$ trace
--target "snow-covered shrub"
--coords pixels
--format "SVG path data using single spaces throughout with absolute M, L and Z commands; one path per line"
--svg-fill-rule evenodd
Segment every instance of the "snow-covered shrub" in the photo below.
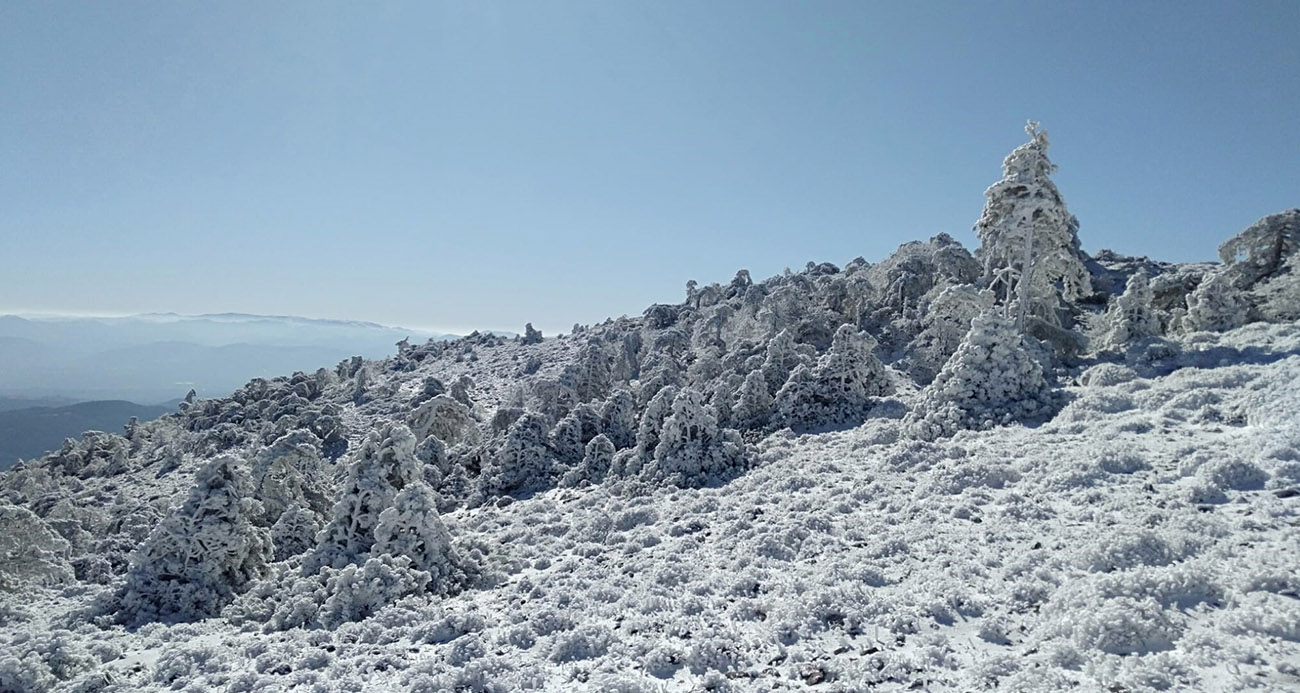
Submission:
M 1108 308 L 1104 319 L 1105 329 L 1099 344 L 1095 345 L 1096 351 L 1121 351 L 1143 338 L 1160 335 L 1160 323 L 1154 307 L 1154 296 L 1145 272 L 1139 271 L 1130 276 L 1124 293 L 1113 300 Z
M 534 328 L 531 323 L 526 323 L 524 333 L 520 338 L 523 345 L 532 345 L 542 343 L 543 339 L 542 333 Z
M 601 421 L 601 431 L 617 449 L 629 448 L 636 444 L 636 437 L 639 425 L 639 418 L 634 395 L 624 387 L 613 391 L 603 404 L 600 411 Z
M 1169 564 L 1177 557 L 1174 550 L 1163 536 L 1151 530 L 1143 529 L 1109 529 L 1078 555 L 1078 566 L 1089 571 L 1106 573 L 1143 566 L 1161 566 Z
M 561 481 L 561 485 L 570 487 L 579 485 L 583 481 L 598 483 L 602 481 L 610 469 L 616 450 L 612 442 L 604 434 L 600 434 L 587 443 L 582 460 L 580 464 L 566 471 Z
M 70 544 L 30 510 L 0 501 L 0 592 L 17 590 L 31 585 L 46 586 L 56 586 L 69 583 L 74 579 L 74 572 L 69 563 Z
M 907 420 L 908 427 L 918 437 L 930 439 L 950 434 L 960 429 L 985 429 L 1018 421 L 1046 417 L 1056 405 L 1056 398 L 1043 376 L 1041 367 L 1021 345 L 1021 336 L 1009 319 L 993 314 L 984 314 L 974 320 L 965 339 L 932 383 L 923 390 L 920 401 Z
M 418 481 L 408 485 L 399 492 L 392 506 L 381 512 L 375 531 L 375 541 L 371 549 L 372 556 L 388 555 L 410 558 L 412 569 L 430 573 L 430 590 L 439 594 L 447 594 L 467 582 L 466 564 L 452 546 L 451 538 L 437 510 L 437 495 L 427 484 Z
M 800 365 L 811 365 L 812 359 L 798 348 L 790 331 L 783 329 L 769 341 L 761 371 L 766 382 L 769 394 L 774 395 L 779 391 L 789 378 L 792 372 Z
M 450 395 L 440 394 L 423 403 L 412 413 L 408 422 L 413 433 L 421 439 L 431 435 L 440 439 L 449 447 L 461 442 L 476 443 L 480 435 L 471 408 Z
M 1058 632 L 1070 638 L 1075 645 L 1086 652 L 1092 650 L 1115 655 L 1145 654 L 1170 650 L 1182 634 L 1183 628 L 1169 613 L 1152 599 L 1140 600 L 1121 597 L 1106 600 L 1078 613 L 1063 617 L 1056 625 Z
M 1232 456 L 1214 458 L 1199 466 L 1196 471 L 1196 478 L 1221 490 L 1255 490 L 1263 488 L 1269 476 L 1255 463 Z
M 510 428 L 500 449 L 485 462 L 477 482 L 477 492 L 483 499 L 524 491 L 541 489 L 550 486 L 555 472 L 555 463 L 548 439 L 548 418 L 542 413 L 530 411 L 521 416 Z
M 402 424 L 390 424 L 371 432 L 354 455 L 328 521 L 316 539 L 316 549 L 304 558 L 303 568 L 306 573 L 316 572 L 321 566 L 342 567 L 365 559 L 374 541 L 374 531 L 381 513 L 392 505 L 398 493 L 408 485 L 423 479 L 423 471 L 415 455 L 416 440 L 411 430 Z
M 558 462 L 563 466 L 571 467 L 581 462 L 585 448 L 585 442 L 582 436 L 584 428 L 572 411 L 561 419 L 550 433 L 550 445 Z
M 681 390 L 672 401 L 671 413 L 663 422 L 651 461 L 642 472 L 650 480 L 688 487 L 698 487 L 733 474 L 743 468 L 745 461 L 744 444 L 734 431 L 720 430 L 714 417 L 705 407 L 699 392 L 689 387 Z
M 321 528 L 320 517 L 317 513 L 303 508 L 296 504 L 292 504 L 282 512 L 270 529 L 270 536 L 274 550 L 274 560 L 281 561 L 307 552 L 315 546 L 315 538 Z
M 1047 157 L 1048 134 L 1032 121 L 1025 128 L 1031 140 L 1017 148 L 1003 161 L 1003 178 L 985 191 L 986 205 L 975 228 L 982 244 L 976 255 L 984 264 L 986 282 L 1009 307 L 1014 302 L 1017 307 L 1016 327 L 1022 331 L 1031 315 L 1053 325 L 1059 324 L 1058 309 L 1061 299 L 1072 302 L 1092 291 L 1090 277 L 1082 261 L 1077 233 L 1078 222 L 1067 210 L 1061 194 L 1049 177 L 1057 168 Z
M 308 430 L 296 430 L 281 437 L 259 452 L 253 462 L 252 471 L 255 497 L 262 503 L 264 513 L 258 520 L 264 527 L 274 523 L 291 505 L 314 512 L 323 517 L 330 510 L 328 480 L 320 455 L 320 440 Z
M 1079 376 L 1079 384 L 1092 387 L 1105 387 L 1123 384 L 1137 379 L 1138 375 L 1133 369 L 1123 365 L 1111 363 L 1100 363 L 1090 367 Z
M 744 379 L 730 412 L 730 424 L 741 430 L 761 429 L 767 426 L 771 418 L 774 400 L 768 389 L 766 380 L 761 370 L 752 370 Z
M 1187 303 L 1187 312 L 1181 322 L 1182 329 L 1187 332 L 1201 331 L 1220 332 L 1231 330 L 1245 324 L 1248 314 L 1249 306 L 1244 296 L 1236 286 L 1227 272 L 1220 271 L 1208 275 L 1186 299 Z
M 980 290 L 973 284 L 962 284 L 944 288 L 927 306 L 921 322 L 922 330 L 906 347 L 908 368 L 922 383 L 929 383 L 956 350 L 969 330 L 972 320 L 981 313 L 993 307 L 994 297 L 992 291 Z
M 263 576 L 272 557 L 272 549 L 268 531 L 251 523 L 260 510 L 252 495 L 252 483 L 249 473 L 241 461 L 231 456 L 222 456 L 208 462 L 197 472 L 194 484 L 183 504 L 170 512 L 132 555 L 121 602 L 123 614 L 129 619 L 150 620 L 158 618 L 197 619 L 213 615 L 255 580 Z

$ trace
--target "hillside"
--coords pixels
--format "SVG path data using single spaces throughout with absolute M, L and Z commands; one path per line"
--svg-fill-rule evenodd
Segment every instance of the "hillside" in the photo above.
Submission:
M 548 338 L 530 327 L 517 339 L 488 334 L 399 346 L 395 355 L 249 382 L 225 398 L 187 398 L 175 412 L 117 433 L 94 433 L 0 477 L 0 691 L 433 691 L 1300 690 L 1300 272 L 1300 209 L 1266 217 L 1223 244 L 1222 263 L 1179 265 L 1080 249 L 1075 221 L 1048 180 L 1013 176 L 1044 170 L 1045 136 L 1031 127 L 1032 140 L 1006 159 L 1007 180 L 990 188 L 976 255 L 943 233 L 876 262 L 816 263 L 757 282 L 743 269 L 728 283 L 688 284 L 685 299 Z
M 9 410 L 0 410 L 0 470 L 7 469 L 20 459 L 35 459 L 58 447 L 67 438 L 75 438 L 88 431 L 119 431 L 133 416 L 140 421 L 149 421 L 173 410 L 169 407 L 141 405 L 125 401 L 94 401 L 55 407 L 31 407 Z

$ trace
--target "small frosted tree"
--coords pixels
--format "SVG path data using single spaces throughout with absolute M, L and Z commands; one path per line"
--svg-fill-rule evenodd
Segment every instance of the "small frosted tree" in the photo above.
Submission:
M 271 542 L 267 531 L 254 525 L 251 519 L 261 511 L 253 497 L 250 475 L 239 460 L 231 456 L 221 456 L 206 463 L 196 474 L 195 482 L 183 504 L 173 509 L 131 555 L 122 600 L 123 612 L 138 620 L 161 618 L 196 619 L 211 616 L 265 573 L 272 556 Z
M 375 531 L 375 541 L 371 549 L 371 555 L 376 557 L 386 554 L 396 557 L 403 556 L 409 558 L 413 569 L 428 572 L 432 578 L 428 588 L 434 593 L 445 594 L 465 582 L 465 568 L 462 560 L 453 548 L 450 535 L 437 510 L 437 497 L 435 492 L 424 482 L 415 482 L 405 487 L 398 494 L 392 506 L 381 513 Z
M 55 586 L 72 582 L 74 575 L 69 563 L 70 544 L 29 509 L 0 501 L 0 591 L 16 591 L 32 585 Z
M 1237 328 L 1245 324 L 1249 309 L 1249 305 L 1242 293 L 1233 282 L 1229 272 L 1219 271 L 1209 275 L 1186 297 L 1187 311 L 1181 322 L 1182 328 L 1186 331 L 1208 331 L 1221 332 Z
M 381 513 L 392 505 L 398 493 L 408 485 L 423 479 L 423 467 L 415 455 L 416 441 L 410 429 L 401 424 L 388 424 L 382 429 L 371 432 L 363 442 L 351 463 L 328 522 L 317 537 L 317 547 L 304 561 L 304 572 L 315 573 L 323 566 L 338 568 L 364 560 L 374 541 L 374 531 Z
M 734 426 L 742 430 L 763 429 L 770 422 L 774 400 L 768 389 L 766 380 L 761 370 L 753 370 L 745 378 L 737 395 L 736 402 L 731 411 L 731 421 Z
M 910 429 L 917 437 L 928 439 L 949 435 L 961 429 L 986 429 L 1015 422 L 1045 417 L 1051 413 L 1055 404 L 1054 393 L 1044 377 L 1040 366 L 1023 347 L 1021 334 L 1009 319 L 990 312 L 975 318 L 965 339 L 931 384 L 922 391 L 920 400 L 906 420 Z
M 1080 258 L 1077 232 L 1078 222 L 1067 210 L 1063 198 L 1049 176 L 1057 169 L 1047 157 L 1048 137 L 1036 122 L 1030 121 L 1026 128 L 1030 141 L 1016 148 L 1003 162 L 1003 178 L 985 190 L 986 203 L 981 217 L 975 226 L 981 245 L 977 255 L 984 265 L 986 282 L 1004 302 L 1008 317 L 1014 305 L 1016 328 L 1023 332 L 1030 317 L 1037 317 L 1056 327 L 1059 299 L 1075 301 L 1090 290 L 1090 277 Z
M 315 538 L 321 528 L 320 516 L 308 509 L 304 509 L 295 503 L 286 508 L 270 528 L 270 536 L 274 550 L 274 560 L 283 561 L 311 550 L 315 545 Z
M 981 313 L 993 307 L 995 301 L 992 291 L 981 290 L 971 283 L 945 287 L 927 306 L 921 322 L 922 330 L 907 347 L 908 355 L 907 364 L 911 372 L 923 383 L 930 382 L 947 360 L 955 351 L 969 330 L 972 320 Z
M 267 526 L 275 522 L 286 509 L 293 505 L 312 511 L 322 518 L 329 511 L 328 482 L 320 455 L 321 440 L 308 430 L 295 430 L 277 439 L 270 445 L 260 451 L 254 460 L 252 473 L 255 495 L 262 504 L 264 512 L 258 523 Z
M 1160 334 L 1160 323 L 1154 307 L 1154 295 L 1145 272 L 1139 271 L 1130 276 L 1124 293 L 1113 300 L 1105 316 L 1105 333 L 1099 346 L 1100 350 L 1121 350 L 1139 340 Z
M 788 329 L 783 329 L 773 337 L 767 346 L 765 358 L 761 369 L 768 388 L 769 394 L 775 394 L 784 384 L 796 367 L 800 365 L 808 364 L 810 360 L 799 351 L 792 335 Z
M 712 480 L 727 476 L 742 468 L 744 464 L 744 447 L 735 431 L 728 435 L 718 427 L 716 420 L 704 405 L 702 395 L 691 387 L 681 389 L 672 402 L 671 414 L 664 420 L 652 460 L 644 469 L 644 475 L 651 480 L 687 487 L 700 487 Z
M 637 431 L 639 423 L 635 398 L 630 391 L 624 388 L 618 388 L 604 402 L 600 412 L 601 429 L 618 450 L 635 445 Z
M 666 386 L 658 391 L 648 404 L 641 416 L 636 436 L 636 445 L 638 452 L 644 456 L 652 455 L 660 441 L 660 435 L 664 421 L 670 414 L 672 410 L 672 404 L 679 391 L 676 386 Z
M 534 490 L 546 487 L 551 483 L 555 470 L 555 462 L 549 445 L 548 426 L 548 417 L 540 412 L 530 411 L 525 413 L 511 425 L 500 449 L 485 462 L 478 480 L 478 493 L 480 500 L 521 491 Z
M 891 392 L 892 386 L 883 365 L 873 354 L 875 343 L 873 339 L 853 326 L 845 324 L 836 331 L 831 346 L 812 369 L 802 365 L 796 369 L 774 398 L 778 424 L 797 428 L 813 428 L 861 421 L 869 407 L 872 398 Z

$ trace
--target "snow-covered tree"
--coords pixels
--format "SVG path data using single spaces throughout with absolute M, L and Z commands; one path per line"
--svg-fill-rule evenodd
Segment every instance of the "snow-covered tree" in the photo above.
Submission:
M 1201 331 L 1223 332 L 1242 326 L 1248 317 L 1249 305 L 1242 293 L 1233 281 L 1231 275 L 1225 271 L 1219 271 L 1209 274 L 1186 299 L 1187 309 L 1186 315 L 1182 319 L 1181 326 L 1186 332 Z
M 636 446 L 640 454 L 647 457 L 653 454 L 660 441 L 660 435 L 664 421 L 672 411 L 672 404 L 678 393 L 678 387 L 668 386 L 660 389 L 650 401 L 642 413 L 636 435 Z
M 691 387 L 680 389 L 672 402 L 671 414 L 664 420 L 652 460 L 644 469 L 643 474 L 652 481 L 663 482 L 685 487 L 700 487 L 713 480 L 726 477 L 743 468 L 745 461 L 744 447 L 737 432 L 720 430 L 714 417 L 704 405 L 702 395 Z
M 796 368 L 774 399 L 777 423 L 797 429 L 836 425 L 861 420 L 869 407 L 871 398 L 888 393 L 892 387 L 883 365 L 873 354 L 874 339 L 847 323 L 837 330 L 831 346 L 813 368 L 803 366 Z
M 274 560 L 283 561 L 297 555 L 303 554 L 315 547 L 315 538 L 321 528 L 320 516 L 312 510 L 303 508 L 294 502 L 282 511 L 270 529 L 270 536 L 274 550 Z
M 528 411 L 512 424 L 500 449 L 485 462 L 478 480 L 478 494 L 483 500 L 520 491 L 539 489 L 549 485 L 555 472 L 555 462 L 548 441 L 548 421 L 546 416 L 538 412 Z
M 70 583 L 74 577 L 69 561 L 70 544 L 39 517 L 26 508 L 0 501 L 0 592 L 13 591 L 33 585 L 42 586 L 55 586 Z
M 409 425 L 414 434 L 421 439 L 430 435 L 438 437 L 449 447 L 461 442 L 477 442 L 480 434 L 470 408 L 450 395 L 439 394 L 420 405 L 410 416 Z
M 635 445 L 639 421 L 635 398 L 630 391 L 624 388 L 618 388 L 605 401 L 601 408 L 601 430 L 618 450 Z
M 967 333 L 974 318 L 994 305 L 994 297 L 991 291 L 978 289 L 974 284 L 961 284 L 946 287 L 927 304 L 921 323 L 921 332 L 908 344 L 906 366 L 913 376 L 923 383 L 929 383 L 947 360 L 955 351 Z
M 811 360 L 799 350 L 790 331 L 783 329 L 772 338 L 767 345 L 766 356 L 761 368 L 763 375 L 768 387 L 769 394 L 775 394 L 782 387 L 796 367 L 803 364 L 809 364 Z
M 1090 277 L 1080 258 L 1076 219 L 1067 211 L 1063 198 L 1049 176 L 1057 169 L 1047 157 L 1048 137 L 1036 122 L 1030 121 L 1026 128 L 1030 141 L 1016 148 L 1003 162 L 1003 178 L 985 190 L 986 204 L 975 228 L 982 244 L 976 256 L 984 263 L 986 282 L 1005 303 L 1008 316 L 1014 304 L 1017 329 L 1024 331 L 1028 320 L 1032 315 L 1054 326 L 1059 324 L 1058 309 L 1060 298 L 1070 303 L 1090 292 Z
M 577 465 L 565 472 L 561 480 L 561 486 L 571 487 L 579 485 L 583 481 L 598 483 L 604 479 L 609 470 L 616 451 L 614 444 L 603 434 L 599 434 L 587 443 L 582 461 Z
M 429 589 L 436 593 L 445 594 L 465 581 L 465 565 L 452 546 L 451 538 L 437 510 L 438 499 L 435 492 L 424 482 L 416 482 L 408 485 L 399 492 L 392 506 L 381 512 L 375 531 L 375 541 L 371 549 L 372 556 L 387 554 L 395 557 L 404 556 L 410 559 L 412 568 L 430 573 L 431 578 Z
M 1097 350 L 1121 350 L 1143 338 L 1160 335 L 1160 322 L 1154 306 L 1154 295 L 1145 272 L 1139 271 L 1129 277 L 1124 293 L 1112 300 L 1104 318 L 1105 330 Z
M 254 495 L 262 503 L 264 513 L 258 523 L 268 527 L 292 504 L 324 516 L 329 510 L 329 483 L 320 455 L 320 440 L 310 431 L 299 429 L 282 436 L 258 453 L 253 463 L 252 476 L 254 483 Z
M 731 410 L 730 420 L 732 425 L 741 430 L 761 429 L 767 426 L 772 416 L 773 398 L 769 392 L 766 380 L 761 370 L 752 370 L 745 378 L 737 394 L 735 403 Z
M 136 620 L 175 618 L 186 620 L 208 617 L 230 602 L 253 581 L 263 576 L 272 557 L 271 543 L 267 530 L 255 526 L 251 520 L 261 511 L 252 495 L 252 482 L 244 463 L 232 456 L 221 456 L 206 463 L 197 472 L 194 484 L 183 504 L 172 509 L 131 556 L 122 598 L 123 614 Z
M 922 391 L 920 400 L 908 419 L 909 428 L 919 437 L 929 439 L 949 435 L 960 429 L 985 429 L 1014 422 L 1044 417 L 1050 414 L 1055 404 L 1053 391 L 1043 376 L 1041 367 L 1023 347 L 1021 334 L 1010 319 L 993 313 L 986 313 L 974 319 L 967 336 L 931 384 Z
M 531 323 L 526 323 L 524 333 L 521 338 L 522 345 L 530 345 L 539 344 L 543 341 L 543 337 L 542 333 L 534 328 Z
M 415 456 L 416 440 L 410 429 L 401 424 L 389 424 L 370 433 L 359 448 L 349 466 L 329 520 L 317 537 L 317 547 L 304 561 L 304 571 L 312 574 L 322 566 L 342 567 L 365 559 L 374 541 L 374 531 L 381 513 L 392 505 L 398 493 L 408 485 L 423 479 L 422 465 Z

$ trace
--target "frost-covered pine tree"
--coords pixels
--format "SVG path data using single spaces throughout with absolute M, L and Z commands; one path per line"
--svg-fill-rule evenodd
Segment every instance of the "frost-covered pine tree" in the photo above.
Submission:
M 1160 322 L 1154 307 L 1154 295 L 1145 272 L 1139 271 L 1129 277 L 1124 293 L 1113 300 L 1105 316 L 1105 331 L 1097 350 L 1122 350 L 1131 344 L 1146 337 L 1157 336 L 1161 333 Z
M 575 412 L 571 412 L 556 424 L 550 435 L 552 448 L 558 461 L 563 465 L 572 466 L 581 462 L 585 449 L 583 438 L 583 427 Z
M 672 410 L 672 405 L 678 393 L 678 388 L 674 386 L 666 386 L 658 391 L 648 404 L 641 416 L 636 436 L 636 447 L 641 455 L 647 457 L 652 456 L 660 440 L 660 435 L 664 421 L 670 414 Z
M 478 496 L 483 500 L 520 491 L 544 488 L 550 484 L 555 472 L 555 463 L 548 439 L 548 418 L 540 412 L 528 411 L 512 424 L 500 449 L 486 461 L 478 479 Z
M 742 430 L 763 429 L 770 422 L 774 400 L 768 389 L 766 380 L 761 370 L 753 370 L 745 377 L 737 395 L 735 404 L 732 408 L 730 420 L 735 427 Z
M 961 284 L 946 287 L 927 304 L 922 321 L 922 330 L 907 347 L 907 368 L 921 383 L 929 383 L 955 351 L 969 330 L 972 320 L 981 313 L 993 307 L 995 301 L 992 291 L 982 290 L 972 284 Z
M 1181 321 L 1182 328 L 1188 332 L 1200 331 L 1223 332 L 1245 325 L 1249 309 L 1249 304 L 1226 270 L 1210 273 L 1186 298 L 1187 310 Z
M 875 340 L 866 333 L 849 324 L 844 324 L 837 329 L 830 348 L 817 364 L 815 375 L 826 399 L 847 410 L 855 410 L 865 407 L 869 398 L 890 393 L 893 388 L 883 365 L 873 352 L 876 345 Z
M 254 525 L 251 519 L 261 510 L 252 496 L 251 478 L 243 463 L 232 456 L 220 456 L 201 466 L 185 502 L 172 510 L 131 555 L 121 602 L 124 615 L 137 621 L 170 618 L 189 620 L 212 616 L 251 583 L 263 576 L 272 557 L 271 542 L 267 531 Z
M 431 576 L 429 590 L 444 595 L 465 582 L 465 568 L 463 562 L 452 546 L 451 537 L 437 510 L 438 499 L 433 489 L 423 482 L 416 482 L 406 486 L 396 497 L 393 505 L 382 512 L 374 532 L 376 538 L 370 552 L 373 557 L 384 555 L 409 557 L 412 569 L 429 572 Z
M 775 396 L 776 423 L 798 429 L 837 425 L 861 420 L 870 406 L 871 398 L 891 392 L 892 386 L 883 365 L 873 354 L 875 343 L 870 336 L 851 325 L 844 324 L 836 331 L 831 346 L 813 368 L 799 366 Z
M 15 591 L 34 585 L 41 586 L 56 586 L 73 582 L 74 576 L 69 563 L 70 544 L 27 508 L 0 501 L 0 592 Z
M 449 447 L 462 442 L 473 443 L 478 441 L 479 432 L 471 409 L 451 395 L 439 394 L 420 405 L 410 416 L 409 423 L 411 430 L 421 439 L 430 435 L 438 437 Z
M 299 429 L 282 436 L 260 451 L 254 460 L 252 472 L 255 497 L 262 503 L 264 512 L 258 523 L 268 527 L 292 504 L 324 516 L 329 512 L 329 483 L 320 455 L 321 442 L 311 431 Z
M 614 445 L 606 435 L 600 433 L 587 443 L 581 463 L 565 472 L 561 482 L 562 486 L 571 487 L 579 485 L 584 481 L 599 483 L 603 480 L 610 469 L 616 450 Z
M 601 409 L 601 429 L 618 450 L 635 446 L 639 421 L 635 398 L 627 388 L 618 388 L 605 401 Z
M 776 425 L 794 428 L 808 428 L 820 425 L 822 418 L 822 409 L 818 398 L 819 392 L 812 368 L 802 364 L 796 367 L 774 397 L 773 415 Z
M 422 465 L 415 456 L 416 442 L 411 430 L 402 424 L 390 424 L 379 430 L 372 431 L 363 442 L 349 466 L 329 520 L 317 537 L 315 550 L 304 559 L 304 573 L 316 573 L 323 565 L 338 568 L 364 560 L 374 541 L 374 531 L 381 513 L 392 505 L 398 493 L 408 485 L 423 479 Z
M 768 387 L 769 394 L 775 394 L 784 384 L 792 373 L 799 365 L 808 364 L 810 360 L 799 351 L 792 335 L 788 329 L 783 329 L 768 342 L 765 359 L 761 369 Z
M 1055 404 L 1055 397 L 1038 364 L 1023 347 L 1021 334 L 1010 319 L 990 312 L 976 318 L 964 340 L 931 384 L 922 391 L 920 400 L 907 419 L 909 429 L 919 438 L 930 439 L 949 435 L 960 429 L 986 429 L 1019 421 L 1041 418 L 1050 414 Z
M 664 420 L 651 462 L 644 467 L 643 475 L 652 481 L 663 482 L 685 487 L 700 487 L 712 480 L 731 475 L 743 467 L 745 459 L 743 445 L 735 431 L 728 432 L 719 429 L 716 420 L 703 403 L 703 395 L 688 386 L 680 390 L 672 402 L 671 414 Z
M 1059 325 L 1058 310 L 1059 298 L 1071 303 L 1090 291 L 1089 275 L 1080 258 L 1076 219 L 1067 211 L 1063 198 L 1049 176 L 1057 169 L 1047 157 L 1048 137 L 1036 122 L 1030 121 L 1026 127 L 1030 141 L 1016 148 L 1003 162 L 1003 178 L 985 190 L 986 204 L 975 229 L 982 244 L 976 255 L 984 263 L 985 279 L 1005 305 L 1009 316 L 1014 305 L 1016 327 L 1023 332 L 1030 317 L 1037 317 L 1054 326 Z
M 270 536 L 274 550 L 274 561 L 284 561 L 294 556 L 303 554 L 315 547 L 315 538 L 321 527 L 320 516 L 311 510 L 305 509 L 294 503 L 282 511 L 270 529 Z

